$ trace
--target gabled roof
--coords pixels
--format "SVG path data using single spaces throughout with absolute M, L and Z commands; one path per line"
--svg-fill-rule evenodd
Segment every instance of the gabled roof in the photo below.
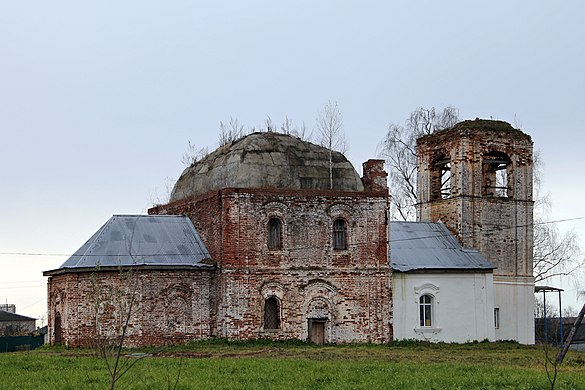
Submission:
M 495 268 L 492 264 L 487 261 L 478 251 L 462 247 L 458 241 L 443 223 L 417 222 L 404 222 L 392 221 L 390 225 L 390 257 L 393 270 L 403 272 L 422 270 L 475 270 L 483 272 L 489 272 Z
M 37 319 L 29 317 L 9 312 L 2 310 L 0 310 L 0 321 L 34 321 Z
M 103 269 L 133 266 L 152 267 L 192 267 L 204 269 L 213 269 L 208 251 L 192 223 L 186 216 L 166 215 L 114 215 L 80 248 L 57 270 L 45 271 L 45 276 L 69 271 L 73 272 L 92 269 Z

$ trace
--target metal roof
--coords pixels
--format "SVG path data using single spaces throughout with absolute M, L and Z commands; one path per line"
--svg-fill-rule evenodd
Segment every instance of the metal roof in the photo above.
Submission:
M 390 225 L 390 257 L 393 270 L 403 272 L 419 270 L 479 270 L 488 271 L 495 268 L 487 259 L 476 250 L 464 248 L 443 223 L 417 222 L 402 222 L 392 221 Z
M 37 319 L 33 318 L 13 313 L 2 310 L 0 310 L 0 321 L 32 321 Z
M 193 267 L 205 269 L 213 267 L 208 260 L 212 258 L 191 221 L 186 216 L 166 215 L 114 215 L 80 248 L 57 270 L 45 272 L 50 275 L 56 271 L 89 269 L 115 267 L 137 266 L 150 267 Z

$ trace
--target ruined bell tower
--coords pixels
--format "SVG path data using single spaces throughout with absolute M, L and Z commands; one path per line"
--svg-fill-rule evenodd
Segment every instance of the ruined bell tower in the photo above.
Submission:
M 450 128 L 417 139 L 418 189 L 417 217 L 419 221 L 431 222 L 442 221 L 454 233 L 465 247 L 477 249 L 493 264 L 497 267 L 494 271 L 495 301 L 494 319 L 497 339 L 513 339 L 526 343 L 533 342 L 533 292 L 534 284 L 532 263 L 533 239 L 533 201 L 532 197 L 533 171 L 533 144 L 530 136 L 502 121 L 476 119 L 462 122 Z

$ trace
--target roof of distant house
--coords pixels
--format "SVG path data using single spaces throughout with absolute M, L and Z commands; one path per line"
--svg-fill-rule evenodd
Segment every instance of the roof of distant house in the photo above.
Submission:
M 573 342 L 584 343 L 585 343 L 585 318 L 584 318 L 577 328 L 573 338 Z
M 209 253 L 192 223 L 186 216 L 168 215 L 114 215 L 80 248 L 56 270 L 46 271 L 44 275 L 50 275 L 70 271 L 109 269 L 130 266 L 153 267 L 185 267 L 203 269 L 214 269 L 214 264 Z
M 0 321 L 34 321 L 37 319 L 29 317 L 9 312 L 2 310 L 0 310 Z
M 479 251 L 462 247 L 460 243 L 443 223 L 419 222 L 406 222 L 392 221 L 390 225 L 390 257 L 393 270 L 403 272 L 422 270 L 473 270 L 488 272 L 495 268 Z

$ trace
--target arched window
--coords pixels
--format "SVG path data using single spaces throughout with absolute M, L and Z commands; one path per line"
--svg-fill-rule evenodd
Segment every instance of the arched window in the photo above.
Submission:
M 434 200 L 442 199 L 446 199 L 451 197 L 451 163 L 449 159 L 442 156 L 437 159 L 433 165 L 433 169 L 431 178 L 432 184 L 431 195 Z
M 333 227 L 333 248 L 339 250 L 343 250 L 347 249 L 347 228 L 346 230 L 347 225 L 346 221 L 340 218 L 334 220 Z
M 273 296 L 266 299 L 264 305 L 264 329 L 268 329 L 272 330 L 280 328 L 280 317 L 279 302 L 276 297 Z
M 483 180 L 484 186 L 483 191 L 483 195 L 487 196 L 502 197 L 511 197 L 511 191 L 509 179 L 509 174 L 511 166 L 510 158 L 504 153 L 492 151 L 483 156 Z
M 419 297 L 419 327 L 429 327 L 433 326 L 432 314 L 432 310 L 433 300 L 432 296 L 426 294 Z
M 268 226 L 268 248 L 271 250 L 278 250 L 282 249 L 283 244 L 282 237 L 282 221 L 278 218 L 274 217 L 269 219 Z

